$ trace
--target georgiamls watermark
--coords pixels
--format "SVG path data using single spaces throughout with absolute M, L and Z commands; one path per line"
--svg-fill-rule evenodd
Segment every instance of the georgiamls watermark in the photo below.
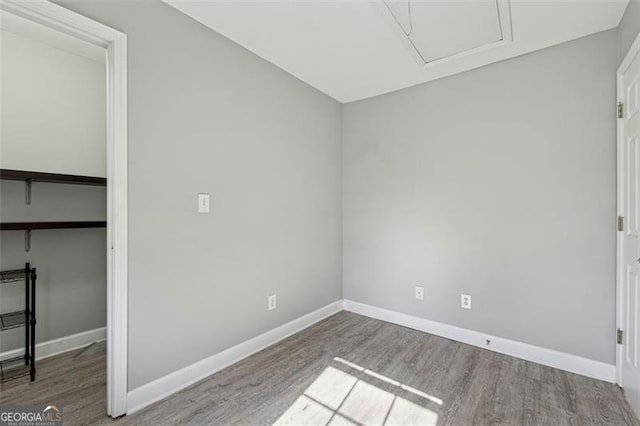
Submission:
M 63 421 L 62 408 L 55 405 L 29 405 L 27 406 L 0 406 L 0 426 L 61 426 Z

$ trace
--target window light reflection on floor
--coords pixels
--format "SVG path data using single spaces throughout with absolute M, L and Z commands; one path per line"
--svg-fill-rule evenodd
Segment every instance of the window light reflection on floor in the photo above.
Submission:
M 328 366 L 276 422 L 276 424 L 354 424 L 358 425 L 367 424 L 437 424 L 438 413 L 425 406 L 430 405 L 442 406 L 443 401 L 438 398 L 346 360 L 334 357 L 335 366 Z M 406 398 L 395 394 L 405 392 Z M 355 370 L 352 375 L 348 372 L 350 369 Z

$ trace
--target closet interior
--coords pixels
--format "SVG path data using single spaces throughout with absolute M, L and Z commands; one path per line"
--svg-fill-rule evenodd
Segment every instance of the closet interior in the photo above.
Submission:
M 88 379 L 73 377 L 74 362 L 86 362 L 86 354 L 91 353 L 91 362 L 95 362 L 99 386 L 106 369 L 104 343 L 106 337 L 107 229 L 106 206 L 106 62 L 104 49 L 5 12 L 1 24 L 0 52 L 2 65 L 0 92 L 1 101 L 0 186 L 0 375 L 2 390 L 7 396 L 15 386 L 62 386 L 61 374 L 67 384 Z M 64 360 L 65 365 L 47 371 L 47 358 Z M 100 350 L 86 351 L 89 346 Z

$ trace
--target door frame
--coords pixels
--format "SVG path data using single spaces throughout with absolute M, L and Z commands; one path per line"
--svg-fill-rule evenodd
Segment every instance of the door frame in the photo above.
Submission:
M 623 291 L 621 282 L 624 272 L 624 264 L 623 241 L 624 232 L 616 232 L 617 236 L 617 256 L 616 279 L 616 328 L 623 329 Z M 624 180 L 622 174 L 623 149 L 624 145 L 623 141 L 624 119 L 617 119 L 617 208 L 618 216 L 625 216 L 622 204 L 624 188 Z M 616 92 L 618 102 L 626 102 L 622 77 L 640 51 L 640 33 L 635 40 L 626 54 L 617 71 L 616 78 Z M 616 343 L 616 383 L 622 387 L 623 354 L 622 346 Z
M 0 11 L 11 13 L 62 32 L 106 49 L 106 75 L 107 79 L 106 112 L 107 136 L 106 140 L 107 156 L 107 414 L 115 418 L 126 414 L 127 406 L 128 280 L 128 229 L 127 122 L 127 36 L 121 32 L 46 0 L 0 0 Z

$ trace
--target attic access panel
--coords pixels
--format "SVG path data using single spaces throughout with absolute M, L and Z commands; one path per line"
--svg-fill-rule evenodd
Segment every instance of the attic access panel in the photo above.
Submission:
M 421 65 L 426 66 L 493 48 L 512 41 L 510 12 L 508 0 L 443 1 L 405 0 L 383 0 L 383 12 L 394 29 L 417 58 Z

